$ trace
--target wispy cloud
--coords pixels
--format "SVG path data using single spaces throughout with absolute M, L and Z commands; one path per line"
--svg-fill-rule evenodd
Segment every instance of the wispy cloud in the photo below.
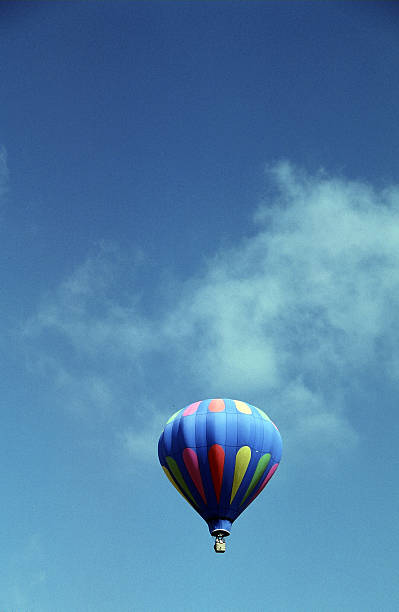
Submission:
M 9 561 L 8 567 L 4 568 L 5 574 L 6 582 L 0 595 L 0 605 L 7 610 L 15 609 L 20 610 L 29 610 L 33 609 L 38 612 L 42 609 L 40 605 L 38 607 L 38 598 L 40 598 L 47 592 L 47 574 L 45 566 L 45 558 L 40 536 L 36 533 L 31 535 L 21 547 L 15 550 Z
M 149 322 L 140 310 L 140 291 L 129 294 L 128 304 L 123 304 L 124 299 L 118 251 L 108 246 L 101 246 L 96 255 L 88 258 L 51 294 L 44 297 L 36 314 L 27 321 L 23 328 L 23 334 L 26 345 L 35 348 L 34 368 L 40 370 L 44 377 L 51 379 L 64 398 L 62 404 L 74 412 L 100 418 L 106 418 L 118 411 L 118 406 L 123 406 L 123 394 L 131 387 L 137 391 L 143 377 L 143 356 L 155 348 L 156 337 Z M 129 272 L 134 275 L 134 264 Z
M 153 407 L 165 397 L 172 400 L 171 385 L 189 379 L 194 399 L 215 395 L 237 396 L 258 403 L 283 424 L 287 432 L 296 438 L 351 442 L 356 440 L 347 399 L 368 370 L 385 359 L 387 372 L 395 377 L 399 361 L 398 334 L 399 263 L 399 190 L 396 186 L 378 190 L 363 182 L 350 181 L 320 173 L 311 177 L 285 161 L 267 169 L 268 194 L 255 212 L 253 236 L 245 236 L 231 248 L 213 253 L 201 273 L 185 282 L 176 282 L 177 302 L 161 301 L 159 312 L 149 315 L 143 305 L 139 281 L 127 295 L 123 289 L 114 252 L 102 251 L 97 257 L 88 259 L 53 295 L 49 295 L 26 327 L 26 338 L 40 348 L 43 363 L 55 368 L 59 385 L 74 396 L 79 388 L 80 403 L 100 406 L 111 414 L 126 396 L 132 398 L 131 415 L 137 407 L 148 405 L 148 385 L 151 380 L 152 423 L 149 428 L 135 416 L 119 438 L 130 453 L 136 450 L 147 435 L 153 438 L 153 423 L 171 411 Z
M 139 415 L 132 424 L 124 428 L 118 435 L 122 450 L 133 460 L 131 465 L 133 470 L 136 468 L 137 463 L 148 462 L 154 461 L 155 450 L 157 446 L 159 436 L 165 421 L 165 415 L 149 401 L 144 403 L 145 409 L 144 418 Z

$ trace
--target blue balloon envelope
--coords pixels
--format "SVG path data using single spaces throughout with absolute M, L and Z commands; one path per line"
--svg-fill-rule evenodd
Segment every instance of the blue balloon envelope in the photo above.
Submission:
M 229 535 L 232 523 L 262 491 L 276 470 L 280 461 L 282 452 L 282 440 L 277 427 L 263 411 L 245 402 L 229 399 L 208 399 L 188 405 L 170 417 L 159 440 L 158 449 L 159 460 L 167 478 L 208 524 L 210 533 L 214 535 Z

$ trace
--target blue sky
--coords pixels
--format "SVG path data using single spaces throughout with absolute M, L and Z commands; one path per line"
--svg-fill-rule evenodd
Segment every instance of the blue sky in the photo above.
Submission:
M 0 612 L 73 612 L 326 611 L 377 612 L 398 610 L 398 460 L 399 134 L 399 8 L 395 2 L 297 2 L 1 2 L 0 8 L 0 85 L 1 413 Z M 284 440 L 283 462 L 268 488 L 234 524 L 226 555 L 214 555 L 207 527 L 169 484 L 158 465 L 156 443 L 165 421 L 178 408 L 207 397 L 234 397 L 260 406 L 277 424 Z

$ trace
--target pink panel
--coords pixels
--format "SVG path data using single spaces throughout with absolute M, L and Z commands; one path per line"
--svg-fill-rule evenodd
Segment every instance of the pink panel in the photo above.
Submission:
M 261 490 L 265 487 L 277 469 L 279 464 L 277 463 L 275 464 L 274 464 L 268 473 L 264 481 L 261 486 Z
M 193 403 L 187 407 L 184 411 L 182 416 L 185 416 L 193 414 L 196 412 L 201 402 L 202 401 L 198 401 L 198 402 Z
M 185 448 L 183 451 L 183 459 L 186 467 L 189 473 L 191 478 L 200 494 L 205 504 L 207 503 L 205 493 L 203 487 L 200 471 L 196 452 L 190 448 Z
M 223 400 L 221 399 L 212 399 L 208 407 L 209 411 L 214 412 L 220 412 L 225 410 L 225 405 Z
M 248 505 L 260 494 L 267 484 L 277 469 L 279 464 L 277 463 L 272 466 L 272 467 L 265 478 L 256 494 L 252 497 L 248 503 Z

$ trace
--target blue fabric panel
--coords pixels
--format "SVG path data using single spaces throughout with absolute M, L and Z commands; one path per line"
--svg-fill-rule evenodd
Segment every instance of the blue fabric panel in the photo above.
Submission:
M 209 412 L 206 417 L 206 440 L 205 442 L 208 448 L 215 444 L 218 444 L 225 447 L 226 441 L 226 428 L 227 416 L 225 412 L 215 413 Z
M 225 530 L 229 532 L 231 531 L 231 521 L 226 519 L 213 519 L 208 522 L 209 530 L 212 536 L 212 532 L 216 530 L 221 529 Z

